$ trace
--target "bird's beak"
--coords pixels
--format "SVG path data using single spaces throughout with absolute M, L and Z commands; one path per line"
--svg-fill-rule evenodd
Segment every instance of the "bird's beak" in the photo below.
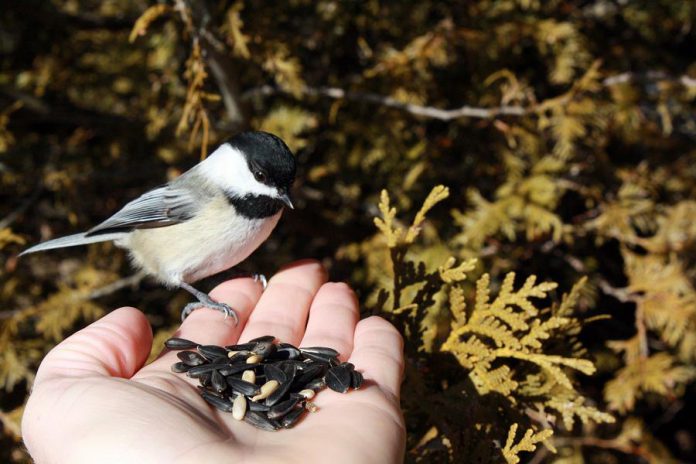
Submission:
M 294 205 L 293 205 L 291 200 L 288 194 L 281 194 L 280 199 L 282 201 L 291 209 L 294 209 Z

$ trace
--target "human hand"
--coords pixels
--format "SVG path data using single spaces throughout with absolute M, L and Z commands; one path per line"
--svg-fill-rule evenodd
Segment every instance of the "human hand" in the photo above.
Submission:
M 23 436 L 30 454 L 39 463 L 226 463 L 252 462 L 257 463 L 393 463 L 403 461 L 405 428 L 398 402 L 403 365 L 402 340 L 395 328 L 381 318 L 371 317 L 358 322 L 358 301 L 346 284 L 327 283 L 325 270 L 314 261 L 301 261 L 288 266 L 271 278 L 265 291 L 251 279 L 235 279 L 224 283 L 211 292 L 214 299 L 231 305 L 241 318 L 238 326 L 229 318 L 223 320 L 219 312 L 205 308 L 193 312 L 182 324 L 175 336 L 207 344 L 227 345 L 270 334 L 281 341 L 300 346 L 328 346 L 336 349 L 366 377 L 362 388 L 344 395 L 325 389 L 313 399 L 320 411 L 306 415 L 294 428 L 275 432 L 261 431 L 211 407 L 200 397 L 194 379 L 171 372 L 170 366 L 177 361 L 176 352 L 166 352 L 149 365 L 143 365 L 151 349 L 152 333 L 144 314 L 133 308 L 120 308 L 63 341 L 48 354 L 40 366 L 22 421 Z

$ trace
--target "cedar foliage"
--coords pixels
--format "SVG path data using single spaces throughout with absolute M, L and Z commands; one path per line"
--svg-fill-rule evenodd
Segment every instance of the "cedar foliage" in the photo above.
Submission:
M 0 21 L 0 248 L 4 264 L 0 271 L 0 461 L 26 462 L 19 434 L 22 407 L 40 359 L 56 342 L 117 306 L 134 304 L 146 311 L 161 340 L 173 328 L 185 299 L 132 274 L 121 251 L 104 244 L 16 259 L 25 244 L 87 228 L 145 190 L 191 166 L 228 135 L 247 126 L 279 133 L 296 152 L 301 169 L 295 190 L 297 210 L 286 216 L 268 243 L 251 258 L 246 267 L 269 274 L 288 260 L 310 256 L 324 257 L 333 279 L 349 281 L 359 292 L 364 313 L 387 316 L 404 334 L 407 365 L 402 401 L 408 427 L 407 459 L 411 462 L 663 462 L 696 460 L 692 422 L 696 371 L 696 63 L 693 56 L 695 3 L 674 1 L 477 0 L 465 2 L 350 2 L 297 0 L 280 4 L 247 0 L 28 0 L 4 6 Z

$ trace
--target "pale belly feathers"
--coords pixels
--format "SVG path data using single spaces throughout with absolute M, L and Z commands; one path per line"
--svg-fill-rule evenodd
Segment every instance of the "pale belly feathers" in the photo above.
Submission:
M 135 230 L 116 243 L 120 246 L 129 249 L 134 264 L 166 284 L 177 285 L 182 282 L 190 283 L 233 267 L 245 259 L 268 238 L 282 214 L 282 210 L 273 216 L 261 219 L 249 219 L 236 215 L 233 209 L 223 203 L 224 199 L 213 200 L 195 217 L 185 222 L 167 227 Z

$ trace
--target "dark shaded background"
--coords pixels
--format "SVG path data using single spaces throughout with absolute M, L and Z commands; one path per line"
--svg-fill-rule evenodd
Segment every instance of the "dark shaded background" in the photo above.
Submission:
M 448 185 L 451 196 L 432 210 L 412 257 L 434 267 L 446 256 L 480 259 L 471 281 L 488 271 L 496 287 L 506 272 L 517 271 L 519 285 L 528 274 L 560 283 L 554 302 L 584 274 L 590 280 L 578 306 L 579 317 L 612 316 L 587 325 L 580 336 L 600 371 L 592 377 L 576 376 L 577 388 L 599 410 L 610 410 L 603 389 L 626 366 L 640 367 L 650 354 L 665 353 L 680 371 L 650 372 L 665 389 L 655 392 L 635 384 L 636 406 L 613 412 L 618 421 L 611 425 L 576 424 L 570 431 L 555 423 L 557 456 L 542 448 L 523 457 L 538 462 L 585 459 L 589 462 L 696 462 L 693 387 L 696 328 L 694 228 L 696 164 L 694 102 L 696 96 L 695 3 L 678 1 L 479 0 L 467 2 L 290 1 L 286 2 L 187 0 L 169 2 L 60 0 L 3 1 L 0 17 L 0 221 L 0 384 L 1 461 L 25 461 L 17 426 L 33 373 L 43 355 L 58 341 L 115 306 L 134 305 L 144 310 L 162 339 L 175 325 L 187 295 L 172 293 L 147 280 L 134 279 L 123 252 L 107 244 L 16 258 L 26 244 L 86 229 L 144 191 L 186 170 L 221 140 L 243 128 L 260 128 L 280 134 L 296 153 L 300 168 L 295 188 L 296 210 L 285 216 L 269 240 L 243 267 L 270 275 L 283 263 L 305 257 L 319 258 L 329 267 L 332 279 L 349 281 L 359 293 L 366 313 L 381 312 L 376 294 L 391 282 L 390 262 L 379 259 L 386 246 L 373 226 L 380 190 L 387 189 L 407 224 L 435 184 Z M 438 298 L 421 324 L 435 333 L 406 333 L 408 362 L 403 404 L 409 428 L 408 460 L 429 462 L 498 461 L 511 422 L 548 427 L 532 413 L 538 405 L 529 397 L 513 405 L 493 394 L 477 396 L 465 369 L 437 349 L 449 330 L 447 305 Z M 607 347 L 607 341 L 634 338 L 645 315 L 641 307 L 651 297 L 664 299 L 648 316 L 645 337 L 649 352 L 628 360 Z M 630 270 L 627 258 L 655 258 L 655 292 Z M 556 161 L 559 167 L 536 179 L 544 156 Z M 533 227 L 545 221 L 538 209 L 558 219 L 560 226 Z M 678 343 L 666 342 L 675 328 L 658 321 L 677 319 Z M 460 210 L 471 222 L 456 221 L 452 209 Z M 472 187 L 491 203 L 474 202 Z M 668 278 L 659 277 L 672 264 L 679 270 Z M 384 314 L 405 330 L 404 319 Z M 518 204 L 539 207 L 515 212 Z

